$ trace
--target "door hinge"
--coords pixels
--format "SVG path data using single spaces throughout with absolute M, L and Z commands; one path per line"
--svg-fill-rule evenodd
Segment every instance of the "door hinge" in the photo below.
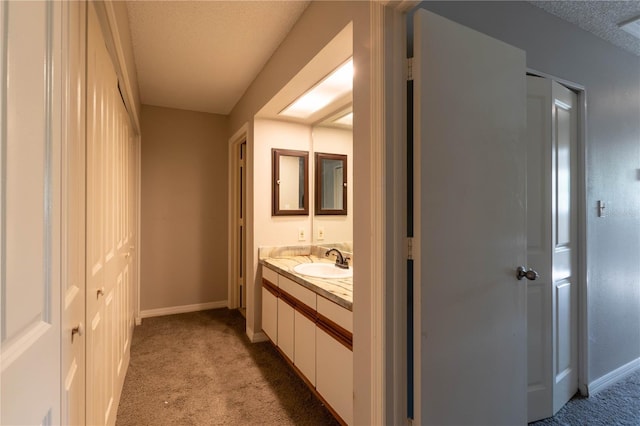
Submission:
M 412 237 L 408 237 L 407 240 L 407 258 L 411 260 L 413 260 L 413 239 Z
M 413 58 L 407 58 L 407 79 L 408 81 L 412 81 L 413 79 Z

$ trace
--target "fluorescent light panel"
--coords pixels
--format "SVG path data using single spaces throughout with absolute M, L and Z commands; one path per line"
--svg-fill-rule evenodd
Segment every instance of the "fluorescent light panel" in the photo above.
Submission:
M 640 39 L 640 16 L 637 17 L 629 21 L 624 22 L 620 24 L 619 25 L 620 28 L 625 31 Z
M 307 118 L 336 100 L 352 91 L 353 79 L 353 60 L 351 57 L 349 60 L 334 71 L 319 83 L 279 113 L 280 115 L 298 118 Z
M 334 123 L 339 124 L 351 126 L 353 125 L 353 112 L 350 112 L 345 115 L 340 117 L 333 121 Z

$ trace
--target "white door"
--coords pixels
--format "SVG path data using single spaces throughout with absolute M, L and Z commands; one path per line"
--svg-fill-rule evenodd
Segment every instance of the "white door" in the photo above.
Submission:
M 415 419 L 417 424 L 468 424 L 517 425 L 526 423 L 526 280 L 516 280 L 516 268 L 526 262 L 526 128 L 525 52 L 426 11 L 418 10 L 414 18 L 414 164 L 415 238 L 414 242 L 415 276 Z
M 576 280 L 577 238 L 576 202 L 577 198 L 576 160 L 577 120 L 577 96 L 572 91 L 549 79 L 527 76 L 528 176 L 527 180 L 528 230 L 528 264 L 539 273 L 539 280 L 528 282 L 528 421 L 534 421 L 554 415 L 578 390 L 577 361 L 577 284 Z
M 0 423 L 4 425 L 31 424 L 51 425 L 61 423 L 60 400 L 61 366 L 60 255 L 61 233 L 60 225 L 61 121 L 61 2 L 10 2 L 2 1 L 0 5 L 0 131 L 1 138 L 0 160 L 0 207 L 1 211 L 0 232 L 1 285 L 0 298 L 1 351 L 0 358 L 1 406 Z
M 87 249 L 86 268 L 87 279 L 86 310 L 87 335 L 86 344 L 87 377 L 86 381 L 87 423 L 93 425 L 114 424 L 119 398 L 127 367 L 131 332 L 131 317 L 133 274 L 132 252 L 135 239 L 133 220 L 132 185 L 133 137 L 128 116 L 118 89 L 118 81 L 111 58 L 107 50 L 93 3 L 88 6 L 87 75 L 87 190 L 86 245 Z
M 62 6 L 64 27 L 63 38 L 63 62 L 65 67 L 64 94 L 63 158 L 62 185 L 63 189 L 62 222 L 63 249 L 62 292 L 62 376 L 63 382 L 62 405 L 62 424 L 79 425 L 85 423 L 85 250 L 85 125 L 86 111 L 85 96 L 86 2 L 63 2 Z

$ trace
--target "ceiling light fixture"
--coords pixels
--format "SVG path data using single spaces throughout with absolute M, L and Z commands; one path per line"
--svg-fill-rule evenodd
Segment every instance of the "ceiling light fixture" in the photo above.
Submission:
M 307 118 L 336 100 L 352 91 L 354 70 L 353 69 L 353 59 L 351 58 L 339 67 L 308 91 L 279 113 L 280 115 L 298 118 Z
M 353 124 L 353 112 L 349 112 L 333 121 L 333 123 L 338 124 L 350 126 L 354 125 Z
M 621 29 L 627 32 L 640 39 L 640 16 L 638 16 L 630 20 L 620 23 L 619 26 Z

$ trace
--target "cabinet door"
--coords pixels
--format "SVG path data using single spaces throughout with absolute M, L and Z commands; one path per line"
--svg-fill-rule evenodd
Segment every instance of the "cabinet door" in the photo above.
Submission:
M 282 298 L 277 299 L 278 307 L 278 319 L 277 323 L 278 333 L 278 346 L 285 355 L 293 362 L 294 356 L 294 308 L 285 302 Z
M 264 331 L 274 344 L 277 344 L 278 340 L 277 328 L 278 308 L 278 299 L 273 294 L 263 287 L 262 290 L 262 327 Z
M 316 324 L 299 312 L 295 310 L 294 345 L 294 363 L 312 385 L 316 385 Z
M 330 405 L 347 424 L 353 424 L 353 352 L 318 327 L 316 329 L 317 364 L 316 389 Z

